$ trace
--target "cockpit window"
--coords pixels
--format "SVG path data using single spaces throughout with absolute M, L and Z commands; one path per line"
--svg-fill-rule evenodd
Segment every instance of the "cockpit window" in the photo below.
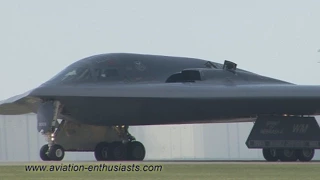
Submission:
M 91 75 L 90 70 L 89 68 L 84 68 L 81 67 L 73 69 L 72 70 L 68 72 L 62 77 L 61 81 L 64 82 L 69 81 L 67 82 L 74 81 L 85 81 L 91 79 Z
M 70 66 L 72 67 L 68 67 L 52 78 L 48 81 L 52 81 L 60 83 L 75 82 L 84 81 L 88 81 L 92 80 L 92 75 L 90 69 L 85 66 Z
M 98 81 L 106 81 L 111 79 L 109 78 L 113 79 L 111 78 L 115 78 L 119 76 L 119 73 L 117 69 L 113 68 L 107 68 L 105 69 L 95 69 L 95 76 L 96 76 Z

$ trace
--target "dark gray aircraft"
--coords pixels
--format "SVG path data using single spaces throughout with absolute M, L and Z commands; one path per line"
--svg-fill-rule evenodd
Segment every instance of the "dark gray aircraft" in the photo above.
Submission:
M 48 144 L 44 145 L 40 150 L 41 159 L 47 161 L 51 160 L 58 161 L 63 159 L 65 151 L 93 151 L 98 161 L 119 160 L 144 160 L 146 151 L 142 143 L 136 140 L 128 131 L 129 126 L 177 124 L 212 123 L 254 122 L 253 128 L 246 142 L 247 148 L 261 148 L 266 161 L 311 161 L 314 155 L 314 150 L 320 148 L 320 130 L 314 116 L 320 114 L 320 86 L 306 86 L 298 85 L 238 69 L 236 64 L 230 61 L 226 61 L 222 64 L 204 60 L 192 58 L 120 53 L 112 53 L 87 57 L 72 64 L 52 78 L 38 87 L 25 93 L 0 102 L 0 115 L 14 115 L 30 113 L 37 113 L 38 131 L 47 137 Z

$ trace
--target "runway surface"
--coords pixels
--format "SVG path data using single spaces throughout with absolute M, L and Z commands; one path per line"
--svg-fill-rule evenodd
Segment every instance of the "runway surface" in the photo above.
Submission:
M 223 161 L 219 160 L 187 160 L 147 160 L 145 161 L 99 161 L 101 162 L 95 161 L 50 161 L 46 162 L 42 161 L 22 162 L 0 162 L 0 166 L 14 166 L 35 165 L 58 165 L 65 164 L 63 165 L 70 164 L 86 165 L 105 164 L 155 164 L 159 165 L 172 164 L 266 164 L 264 165 L 270 164 L 274 165 L 279 164 L 320 164 L 320 161 L 302 162 L 296 161 L 298 162 L 271 162 L 261 161 L 255 160 L 257 161 L 241 160 L 234 161 L 228 160 Z

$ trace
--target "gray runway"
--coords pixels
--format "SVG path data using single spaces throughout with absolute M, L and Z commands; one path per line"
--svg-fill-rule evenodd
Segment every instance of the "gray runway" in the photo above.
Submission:
M 145 161 L 99 161 L 101 162 L 93 161 L 50 161 L 46 162 L 42 161 L 22 162 L 0 162 L 0 166 L 14 166 L 35 165 L 58 165 L 65 164 L 63 165 L 70 164 L 86 165 L 105 164 L 155 164 L 159 165 L 172 164 L 267 164 L 273 164 L 271 165 L 280 164 L 320 164 L 320 161 L 302 162 L 296 161 L 298 162 L 277 162 L 255 161 L 249 161 L 245 160 L 233 161 L 210 160 L 204 161 L 197 160 L 193 161 L 189 160 L 171 160 L 173 161 L 167 160 L 147 160 Z

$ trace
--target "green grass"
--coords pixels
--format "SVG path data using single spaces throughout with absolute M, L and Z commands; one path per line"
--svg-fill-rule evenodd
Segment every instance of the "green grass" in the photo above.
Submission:
M 290 179 L 290 180 L 297 179 L 302 180 L 313 179 L 311 180 L 320 179 L 320 164 L 159 164 L 163 166 L 162 171 L 154 172 L 120 172 L 122 171 L 114 172 L 90 172 L 86 171 L 80 172 L 64 172 L 58 171 L 52 172 L 48 171 L 44 172 L 28 172 L 25 170 L 25 166 L 0 166 L 0 180 L 54 180 L 58 179 L 75 180 L 98 180 L 115 179 L 113 180 L 132 179 L 137 179 L 142 180 L 147 179 L 158 180 L 162 179 L 187 180 L 195 180 L 199 179 L 203 180 L 230 179 L 245 180 L 256 179 L 275 180 Z M 50 166 L 50 163 L 45 165 Z M 118 163 L 113 165 L 119 165 Z

